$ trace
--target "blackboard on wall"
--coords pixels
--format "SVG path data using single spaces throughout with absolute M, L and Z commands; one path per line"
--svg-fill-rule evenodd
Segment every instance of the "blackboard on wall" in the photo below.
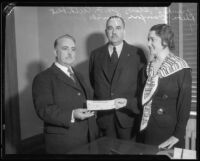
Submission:
M 39 41 L 39 47 L 40 57 L 42 61 L 44 61 L 47 67 L 51 65 L 54 60 L 53 49 L 53 44 L 56 38 L 61 35 L 66 34 L 70 34 L 75 37 L 77 44 L 77 60 L 75 66 L 84 76 L 88 83 L 88 62 L 89 56 L 91 51 L 107 42 L 107 39 L 105 35 L 105 27 L 106 21 L 110 16 L 115 15 L 121 16 L 125 21 L 125 31 L 126 29 L 125 40 L 129 43 L 142 48 L 145 53 L 148 53 L 147 46 L 147 35 L 150 28 L 152 26 L 159 23 L 167 23 L 167 12 L 167 7 L 38 7 L 38 19 Z

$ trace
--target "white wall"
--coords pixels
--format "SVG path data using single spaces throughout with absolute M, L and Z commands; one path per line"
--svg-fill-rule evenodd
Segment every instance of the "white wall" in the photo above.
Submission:
M 38 28 L 37 11 L 37 7 L 15 7 L 15 26 L 16 32 L 15 30 L 16 35 L 17 65 L 18 84 L 19 92 L 20 115 L 21 136 L 21 140 L 27 138 L 42 132 L 43 125 L 41 119 L 40 121 L 35 112 L 32 100 L 32 91 L 31 89 L 33 77 L 40 71 L 40 67 L 37 63 L 40 61 L 38 40 Z

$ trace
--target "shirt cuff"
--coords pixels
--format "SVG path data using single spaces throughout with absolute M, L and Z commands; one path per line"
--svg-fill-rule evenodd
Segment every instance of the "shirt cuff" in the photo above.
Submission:
M 74 110 L 72 110 L 71 121 L 71 123 L 74 123 L 75 122 L 74 115 Z

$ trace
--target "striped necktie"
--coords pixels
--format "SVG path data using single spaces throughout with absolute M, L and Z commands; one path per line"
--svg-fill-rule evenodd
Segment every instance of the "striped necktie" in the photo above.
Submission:
M 77 82 L 75 80 L 75 76 L 71 68 L 68 68 L 68 72 L 70 76 L 71 79 L 75 82 Z

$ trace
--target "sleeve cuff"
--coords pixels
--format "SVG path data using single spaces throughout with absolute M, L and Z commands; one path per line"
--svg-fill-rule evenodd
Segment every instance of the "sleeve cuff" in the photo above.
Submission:
M 72 110 L 71 121 L 71 123 L 74 123 L 75 122 L 74 115 L 74 110 Z

